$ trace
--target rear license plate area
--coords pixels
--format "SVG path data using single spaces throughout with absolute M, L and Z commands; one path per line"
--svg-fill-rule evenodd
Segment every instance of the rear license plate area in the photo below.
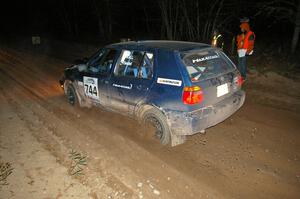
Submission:
M 226 84 L 223 84 L 219 86 L 217 86 L 217 97 L 220 97 L 228 93 L 229 93 L 228 83 L 224 83 Z

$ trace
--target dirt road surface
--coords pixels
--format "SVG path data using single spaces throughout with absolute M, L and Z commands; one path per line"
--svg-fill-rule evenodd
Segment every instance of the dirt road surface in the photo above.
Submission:
M 146 134 L 146 130 L 132 119 L 96 108 L 76 108 L 69 105 L 58 82 L 64 68 L 70 65 L 67 59 L 49 54 L 26 51 L 21 49 L 1 48 L 0 55 L 0 164 L 10 163 L 13 172 L 0 182 L 0 198 L 94 198 L 170 198 L 174 199 L 197 198 L 300 198 L 300 83 L 274 74 L 263 76 L 252 75 L 246 83 L 247 98 L 244 106 L 234 115 L 222 123 L 207 130 L 206 134 L 199 134 L 189 137 L 185 144 L 174 147 L 161 146 L 153 137 Z M 83 170 L 81 175 L 70 175 L 72 160 L 69 153 L 73 150 L 87 156 L 86 166 L 82 166 Z

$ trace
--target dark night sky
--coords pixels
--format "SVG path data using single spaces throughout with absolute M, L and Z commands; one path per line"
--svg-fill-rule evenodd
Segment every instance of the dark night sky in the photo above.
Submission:
M 1 37 L 26 36 L 37 34 L 60 39 L 66 39 L 83 40 L 86 38 L 96 38 L 105 37 L 111 40 L 122 37 L 139 38 L 153 38 L 158 39 L 163 38 L 161 31 L 165 27 L 162 22 L 160 5 L 158 0 L 149 1 L 145 0 L 129 0 L 125 1 L 117 0 L 63 0 L 41 1 L 20 1 L 14 0 L 5 5 L 1 5 Z M 222 7 L 223 17 L 233 15 L 226 25 L 220 25 L 219 29 L 227 34 L 234 34 L 238 31 L 239 21 L 239 17 L 246 16 L 250 18 L 252 27 L 256 34 L 266 39 L 275 38 L 283 38 L 292 36 L 293 26 L 292 22 L 285 19 L 274 20 L 275 18 L 262 13 L 261 15 L 255 16 L 262 7 L 257 4 L 254 0 L 229 0 L 224 2 L 224 7 Z M 210 0 L 199 1 L 200 5 L 199 13 L 203 14 L 200 19 L 203 24 L 209 17 L 205 12 L 211 8 L 213 2 L 221 2 Z M 192 19 L 195 12 L 195 8 L 193 8 L 197 1 L 187 1 L 187 13 Z M 100 37 L 98 18 L 103 20 L 102 29 L 105 33 Z M 109 27 L 111 30 L 111 34 L 107 35 Z M 186 41 L 186 37 L 178 38 Z M 290 0 L 289 2 L 297 3 L 297 1 Z

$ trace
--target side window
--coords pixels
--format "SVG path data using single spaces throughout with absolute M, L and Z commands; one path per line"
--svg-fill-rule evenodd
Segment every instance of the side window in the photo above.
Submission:
M 117 76 L 125 76 L 137 78 L 142 78 L 151 79 L 153 74 L 153 53 L 150 53 L 142 51 L 135 51 L 123 50 L 120 57 L 116 67 L 114 73 Z
M 141 68 L 140 69 L 140 77 L 148 79 L 151 79 L 153 76 L 153 64 L 154 62 L 153 53 L 151 53 L 145 52 L 144 57 Z
M 88 68 L 90 72 L 97 73 L 108 73 L 112 66 L 114 58 L 116 54 L 116 50 L 112 49 L 107 49 L 104 51 L 100 52 L 98 57 L 89 64 Z

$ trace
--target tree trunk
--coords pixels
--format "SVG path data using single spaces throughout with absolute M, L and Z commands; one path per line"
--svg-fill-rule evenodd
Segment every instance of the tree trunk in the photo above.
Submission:
M 296 15 L 295 23 L 295 27 L 293 35 L 292 43 L 291 48 L 291 52 L 294 53 L 295 53 L 299 37 L 300 29 L 300 0 L 299 0 L 298 5 L 298 7 Z
M 209 38 L 210 40 L 212 36 L 214 31 L 216 30 L 216 24 L 218 20 L 219 16 L 220 13 L 223 7 L 223 4 L 224 0 L 221 0 L 219 3 L 217 11 L 216 11 L 214 19 L 212 25 L 212 30 L 211 28 Z
M 112 12 L 111 7 L 110 0 L 106 0 L 106 7 L 107 13 L 106 11 L 107 15 L 106 21 L 107 25 L 106 23 L 107 32 L 106 37 L 108 41 L 111 41 L 112 37 L 112 33 L 113 27 L 112 25 L 113 21 L 112 16 Z
M 72 26 L 70 20 L 70 18 L 67 11 L 65 7 L 65 5 L 62 5 L 63 12 L 61 12 L 62 17 L 62 21 L 64 25 L 64 29 L 65 27 L 69 35 L 67 36 L 73 36 Z
M 167 39 L 170 40 L 172 40 L 173 39 L 172 24 L 173 21 L 172 20 L 170 17 L 170 8 L 168 8 L 172 5 L 170 5 L 168 0 L 164 0 L 160 2 L 159 6 L 160 6 L 162 21 L 162 23 L 165 29 Z
M 145 20 L 144 20 L 146 24 L 146 29 L 147 33 L 150 33 L 151 29 L 150 30 L 149 20 L 148 11 L 147 13 L 146 4 L 144 0 L 142 2 L 143 6 L 143 10 L 145 18 Z

